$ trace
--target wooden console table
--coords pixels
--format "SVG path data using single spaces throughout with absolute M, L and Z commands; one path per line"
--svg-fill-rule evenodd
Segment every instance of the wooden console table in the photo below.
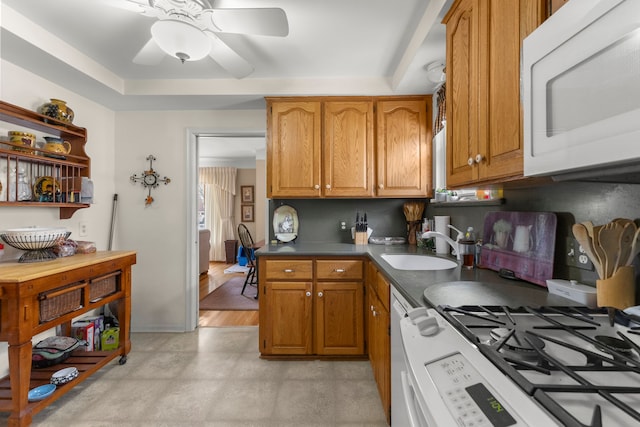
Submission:
M 131 266 L 136 263 L 136 253 L 129 251 L 107 251 L 88 254 L 81 254 L 39 263 L 0 263 L 0 341 L 8 342 L 9 376 L 0 379 L 0 412 L 11 412 L 8 421 L 8 426 L 29 426 L 34 415 L 66 393 L 116 357 L 120 356 L 120 363 L 124 364 L 131 347 L 130 339 L 131 295 Z M 109 303 L 113 314 L 118 320 L 120 329 L 118 349 L 110 351 L 76 351 L 64 362 L 47 368 L 31 369 L 32 348 L 32 336 L 61 325 L 62 335 L 69 335 L 72 319 L 91 310 L 97 309 Z M 49 383 L 52 372 L 74 365 L 79 371 L 78 377 L 68 383 L 58 386 L 53 394 L 41 401 L 28 402 L 28 392 L 32 388 Z M 46 301 L 72 292 L 79 297 L 77 307 L 64 310 L 59 316 L 49 320 L 42 320 L 42 309 Z M 115 287 L 106 294 L 96 297 L 93 286 L 105 278 L 115 277 Z

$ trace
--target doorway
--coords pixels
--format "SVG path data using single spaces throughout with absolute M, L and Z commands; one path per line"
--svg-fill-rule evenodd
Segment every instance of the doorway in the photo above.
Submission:
M 256 202 L 261 201 L 255 205 L 255 218 L 253 226 L 256 235 L 264 235 L 266 228 L 266 168 L 256 166 L 260 163 L 264 166 L 266 150 L 265 132 L 217 132 L 209 130 L 193 129 L 187 131 L 187 157 L 188 185 L 191 190 L 188 193 L 188 231 L 195 244 L 190 246 L 188 257 L 189 273 L 187 295 L 187 323 L 192 329 L 198 326 L 230 326 L 226 323 L 242 323 L 251 322 L 250 316 L 246 316 L 242 313 L 224 312 L 209 313 L 208 319 L 201 321 L 199 306 L 200 294 L 203 278 L 201 278 L 198 266 L 199 234 L 199 222 L 201 209 L 199 209 L 198 167 L 236 167 L 240 169 L 255 169 L 254 181 L 252 184 L 255 188 Z M 220 282 L 220 271 L 228 267 L 223 260 L 211 264 L 212 280 Z M 241 221 L 239 196 L 235 210 L 235 227 Z M 238 186 L 244 182 L 238 180 Z

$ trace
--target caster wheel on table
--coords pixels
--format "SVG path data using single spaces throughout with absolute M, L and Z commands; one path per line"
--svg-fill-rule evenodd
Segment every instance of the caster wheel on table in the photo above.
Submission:
M 127 361 L 127 357 L 128 356 L 124 355 L 120 357 L 119 362 L 118 360 L 119 365 L 124 365 Z

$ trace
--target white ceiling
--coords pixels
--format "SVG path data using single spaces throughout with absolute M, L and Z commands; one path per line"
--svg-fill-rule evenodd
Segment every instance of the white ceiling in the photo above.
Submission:
M 376 95 L 433 93 L 435 84 L 428 80 L 425 66 L 434 61 L 444 61 L 444 26 L 439 22 L 453 0 L 218 0 L 215 7 L 278 7 L 286 12 L 289 24 L 288 37 L 274 37 L 220 33 L 220 38 L 255 66 L 254 72 L 243 79 L 235 79 L 208 57 L 200 61 L 183 64 L 167 55 L 158 66 L 136 65 L 131 60 L 148 40 L 154 19 L 107 5 L 118 0 L 1 0 L 2 25 L 0 53 L 3 58 L 115 110 L 202 109 L 264 109 L 264 96 L 315 95 Z

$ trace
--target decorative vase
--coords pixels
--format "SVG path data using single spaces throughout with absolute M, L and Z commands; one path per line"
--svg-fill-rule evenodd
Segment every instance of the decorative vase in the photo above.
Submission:
M 9 141 L 12 143 L 18 144 L 22 147 L 13 146 L 13 150 L 18 151 L 26 152 L 32 154 L 35 152 L 29 148 L 35 147 L 36 137 L 34 134 L 28 132 L 16 131 L 8 131 Z
M 57 99 L 51 98 L 49 102 L 42 105 L 38 110 L 40 114 L 60 120 L 68 123 L 72 123 L 74 118 L 74 113 L 72 109 L 67 106 L 66 101 L 61 100 Z

